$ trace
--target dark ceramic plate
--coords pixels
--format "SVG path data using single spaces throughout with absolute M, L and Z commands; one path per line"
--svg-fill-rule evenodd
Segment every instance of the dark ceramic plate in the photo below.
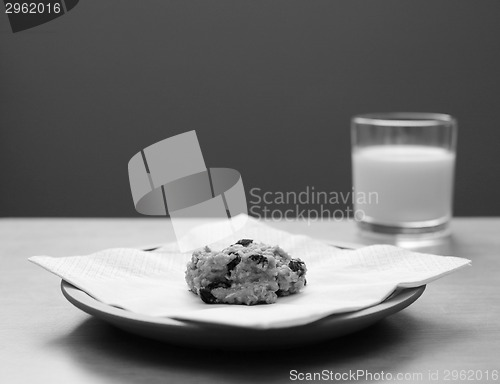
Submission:
M 246 349 L 271 348 L 283 348 L 318 342 L 338 337 L 361 330 L 407 307 L 419 298 L 425 290 L 425 285 L 415 288 L 398 290 L 382 303 L 359 311 L 332 315 L 305 325 L 272 329 L 254 329 L 216 324 L 186 321 L 178 321 L 174 319 L 142 315 L 111 306 L 98 301 L 79 289 L 62 280 L 61 288 L 64 295 L 73 305 L 89 314 L 101 319 L 125 331 L 152 339 L 179 345 L 192 346 L 203 348 Z

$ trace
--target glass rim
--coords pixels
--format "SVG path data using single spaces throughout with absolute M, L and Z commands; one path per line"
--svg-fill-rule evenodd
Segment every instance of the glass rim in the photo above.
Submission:
M 370 113 L 357 115 L 352 118 L 352 124 L 369 125 L 395 127 L 424 127 L 440 125 L 444 123 L 456 126 L 456 119 L 452 116 L 448 114 L 420 112 L 388 112 L 384 113 Z

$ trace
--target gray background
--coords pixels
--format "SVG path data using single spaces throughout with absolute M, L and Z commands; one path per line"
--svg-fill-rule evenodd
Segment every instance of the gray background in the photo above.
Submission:
M 498 107 L 500 100 L 500 1 L 361 1 L 357 0 L 333 1 L 246 1 L 84 0 L 68 14 L 45 25 L 12 35 L 5 13 L 0 16 L 0 216 L 136 216 L 128 184 L 127 162 L 140 149 L 167 137 L 195 128 L 208 166 L 227 166 L 241 171 L 246 190 L 257 187 L 265 191 L 301 191 L 312 185 L 316 190 L 348 192 L 351 187 L 349 120 L 355 113 L 404 110 L 443 112 L 455 115 L 459 121 L 459 131 L 455 210 L 456 215 L 500 215 L 498 146 L 500 139 Z

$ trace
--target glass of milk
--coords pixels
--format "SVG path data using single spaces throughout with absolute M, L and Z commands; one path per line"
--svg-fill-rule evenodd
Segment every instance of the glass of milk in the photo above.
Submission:
M 430 113 L 408 113 L 388 113 L 366 114 L 353 117 L 351 130 L 352 139 L 353 198 L 355 217 L 361 229 L 366 232 L 407 236 L 442 236 L 449 233 L 448 227 L 452 214 L 452 206 L 457 128 L 456 120 L 451 115 Z

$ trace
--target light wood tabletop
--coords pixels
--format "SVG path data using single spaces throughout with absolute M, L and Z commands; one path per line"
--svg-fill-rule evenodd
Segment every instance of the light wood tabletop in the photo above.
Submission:
M 465 257 L 472 260 L 472 265 L 429 285 L 421 298 L 408 308 L 358 333 L 331 340 L 325 334 L 325 342 L 300 348 L 278 351 L 246 352 L 198 350 L 170 345 L 130 335 L 73 307 L 61 294 L 59 279 L 27 261 L 27 257 L 34 255 L 66 256 L 87 254 L 104 248 L 148 246 L 174 240 L 170 223 L 167 219 L 95 219 L 91 218 L 57 219 L 2 218 L 0 222 L 0 383 L 250 383 L 257 382 L 284 383 L 306 379 L 308 374 L 322 375 L 324 381 L 425 383 L 448 382 L 500 382 L 500 218 L 455 218 L 452 224 L 453 237 L 423 251 Z M 296 233 L 302 233 L 326 240 L 369 244 L 369 240 L 360 237 L 353 223 L 348 221 L 324 221 L 318 222 L 282 221 L 269 224 Z

